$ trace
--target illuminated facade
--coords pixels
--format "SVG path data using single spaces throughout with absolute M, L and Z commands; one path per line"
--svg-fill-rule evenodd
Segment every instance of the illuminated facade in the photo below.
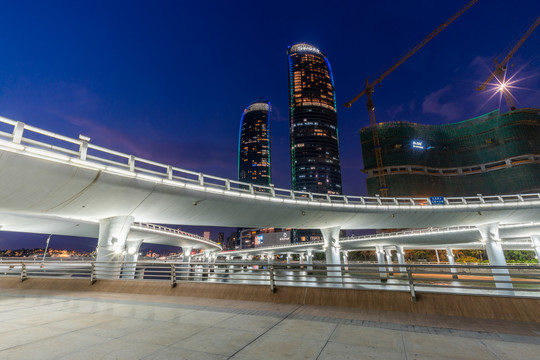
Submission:
M 293 190 L 330 194 L 342 194 L 342 188 L 339 153 L 336 103 L 334 85 L 330 64 L 325 55 L 314 47 L 308 44 L 297 44 L 288 48 L 289 74 L 291 170 L 292 186 Z
M 536 193 L 540 191 L 540 109 L 520 109 L 503 114 L 494 111 L 484 115 L 457 123 L 441 125 L 424 125 L 406 122 L 394 122 L 377 124 L 388 191 L 388 196 L 457 196 L 496 195 L 522 193 Z M 360 130 L 365 172 L 368 176 L 367 181 L 368 195 L 378 194 L 378 173 L 373 147 L 373 139 L 371 126 Z
M 244 110 L 241 119 L 239 135 L 238 166 L 238 177 L 239 181 L 251 183 L 258 185 L 269 186 L 271 182 L 270 153 L 270 118 L 271 106 L 269 102 L 263 102 L 259 101 L 253 103 Z

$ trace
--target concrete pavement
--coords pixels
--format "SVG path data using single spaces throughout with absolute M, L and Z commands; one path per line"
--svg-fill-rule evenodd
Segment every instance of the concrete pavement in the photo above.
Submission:
M 370 311 L 358 309 L 184 297 L 36 290 L 4 289 L 0 295 L 0 359 L 7 359 L 214 359 L 471 359 L 537 359 L 540 352 L 540 323 L 474 319 L 447 316 L 423 315 L 384 311 Z

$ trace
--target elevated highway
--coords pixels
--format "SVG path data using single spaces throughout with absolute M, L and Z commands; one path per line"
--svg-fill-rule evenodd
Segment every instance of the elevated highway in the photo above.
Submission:
M 0 124 L 11 128 L 11 132 L 0 131 L 0 213 L 21 214 L 38 218 L 44 216 L 96 220 L 118 216 L 132 216 L 138 222 L 195 225 L 254 227 L 329 228 L 354 229 L 413 228 L 488 224 L 493 223 L 508 224 L 535 221 L 540 218 L 540 194 L 446 198 L 444 205 L 432 205 L 429 198 L 391 198 L 344 196 L 306 193 L 290 190 L 244 184 L 231 180 L 189 171 L 139 158 L 90 144 L 85 137 L 74 139 L 0 117 Z
M 59 222 L 76 220 L 99 221 L 98 261 L 118 260 L 114 249 L 125 244 L 133 222 L 211 226 L 321 228 L 325 244 L 327 262 L 339 263 L 339 229 L 419 228 L 459 226 L 477 226 L 490 256 L 496 263 L 505 260 L 500 246 L 499 225 L 504 225 L 537 221 L 540 217 L 540 194 L 524 194 L 446 198 L 443 205 L 432 204 L 429 198 L 389 198 L 348 196 L 308 193 L 270 187 L 257 186 L 186 170 L 140 158 L 91 144 L 88 137 L 71 138 L 5 118 L 0 118 L 0 213 L 24 216 L 38 221 L 53 217 Z

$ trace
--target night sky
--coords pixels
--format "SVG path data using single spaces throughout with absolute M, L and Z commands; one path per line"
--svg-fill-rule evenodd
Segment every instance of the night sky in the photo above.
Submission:
M 260 96 L 272 103 L 272 182 L 278 187 L 290 188 L 287 57 L 287 47 L 299 42 L 307 42 L 319 48 L 328 58 L 332 66 L 338 104 L 339 135 L 344 194 L 366 195 L 358 130 L 369 123 L 364 98 L 348 109 L 342 105 L 362 90 L 366 77 L 373 80 L 465 4 L 468 0 L 430 0 L 398 1 L 382 0 L 377 2 L 359 1 L 266 1 L 91 1 L 4 1 L 0 6 L 0 115 L 72 137 L 82 134 L 92 138 L 92 143 L 186 169 L 236 179 L 238 129 L 243 109 Z M 490 94 L 477 92 L 475 88 L 488 77 L 495 56 L 502 58 L 540 13 L 540 1 L 481 0 L 382 82 L 374 95 L 377 121 L 412 121 L 427 124 L 440 124 L 464 120 L 498 108 L 506 109 L 497 96 L 489 100 Z M 540 31 L 538 27 L 515 55 L 509 72 L 522 80 L 518 86 L 526 88 L 515 92 L 519 107 L 540 107 Z M 16 235 L 0 233 L 0 249 L 11 246 Z M 25 236 L 25 247 L 33 247 L 35 236 Z

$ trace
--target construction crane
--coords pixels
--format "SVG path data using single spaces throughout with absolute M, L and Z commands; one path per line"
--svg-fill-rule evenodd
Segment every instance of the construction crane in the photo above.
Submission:
M 381 83 L 384 78 L 385 78 L 437 35 L 479 0 L 471 0 L 465 6 L 432 32 L 421 42 L 408 52 L 392 66 L 374 81 L 371 84 L 367 78 L 366 81 L 364 90 L 350 101 L 344 104 L 347 107 L 351 107 L 354 102 L 355 102 L 364 95 L 366 95 L 367 101 L 367 109 L 369 114 L 370 122 L 372 129 L 373 139 L 373 143 L 375 154 L 379 184 L 379 191 L 381 196 L 387 196 L 388 192 L 383 166 L 380 142 L 376 125 L 376 121 L 372 96 L 375 86 Z
M 499 64 L 495 58 L 495 69 L 484 83 L 475 90 L 481 91 L 485 91 L 487 84 L 491 82 L 496 77 L 498 81 L 497 90 L 501 92 L 510 111 L 512 111 L 516 109 L 514 101 L 509 89 L 508 82 L 506 78 L 507 65 L 508 63 L 515 53 L 521 46 L 524 42 L 531 34 L 540 23 L 540 15 L 534 22 L 527 31 L 514 46 L 507 55 Z

